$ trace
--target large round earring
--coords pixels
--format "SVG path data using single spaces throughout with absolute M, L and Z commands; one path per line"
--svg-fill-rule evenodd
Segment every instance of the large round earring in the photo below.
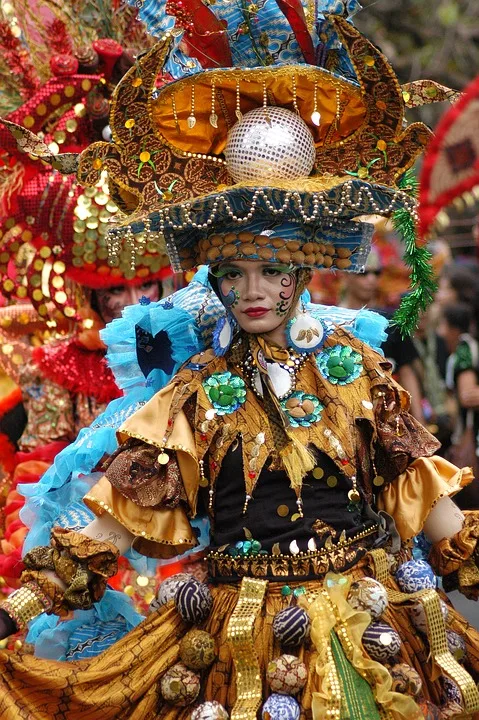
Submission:
M 318 351 L 322 346 L 326 338 L 327 332 L 326 327 L 321 320 L 315 318 L 304 309 L 300 315 L 289 320 L 286 327 L 286 334 L 288 346 L 298 353 L 312 353 Z
M 214 351 L 217 356 L 224 356 L 231 345 L 232 340 L 237 327 L 235 320 L 228 313 L 219 317 L 215 325 L 212 336 L 213 348 Z

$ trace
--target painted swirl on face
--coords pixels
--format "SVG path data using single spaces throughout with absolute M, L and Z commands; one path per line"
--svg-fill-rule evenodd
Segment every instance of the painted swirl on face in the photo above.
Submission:
M 222 284 L 221 280 L 219 284 L 219 289 L 221 294 L 221 298 L 224 305 L 227 309 L 231 309 L 237 306 L 240 298 L 240 294 L 233 285 L 227 294 L 223 293 Z
M 281 278 L 281 285 L 284 289 L 279 293 L 280 301 L 276 302 L 275 312 L 277 316 L 282 317 L 287 313 L 291 306 L 291 303 L 295 292 L 296 284 L 296 276 L 294 272 L 290 272 L 286 277 Z

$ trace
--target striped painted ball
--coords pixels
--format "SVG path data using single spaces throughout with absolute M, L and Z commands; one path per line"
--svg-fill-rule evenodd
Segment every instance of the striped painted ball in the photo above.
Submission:
M 195 580 L 191 580 L 179 586 L 175 598 L 176 607 L 181 616 L 186 622 L 198 624 L 204 621 L 209 614 L 211 609 L 213 600 L 208 586 Z
M 401 645 L 401 640 L 399 634 L 389 625 L 383 622 L 375 621 L 368 626 L 365 631 L 362 638 L 362 642 L 365 649 L 372 659 L 381 662 L 389 662 L 396 656 L 400 649 Z
M 265 702 L 262 709 L 262 720 L 299 720 L 300 716 L 300 707 L 297 701 L 291 696 L 274 693 Z
M 425 560 L 410 560 L 400 565 L 396 573 L 396 579 L 399 586 L 404 593 L 412 593 L 426 589 L 435 589 L 437 584 L 436 577 L 430 565 Z
M 183 663 L 177 663 L 166 672 L 161 679 L 160 684 L 161 693 L 164 699 L 170 704 L 180 706 L 187 706 L 196 700 L 200 691 L 200 679 L 198 675 L 190 670 Z
M 305 664 L 293 655 L 284 654 L 269 662 L 267 669 L 267 677 L 271 690 L 275 693 L 294 695 L 298 693 L 305 685 L 307 678 L 307 670 Z
M 191 720 L 229 720 L 229 715 L 225 708 L 218 701 L 207 701 L 198 706 L 192 713 Z
M 165 579 L 161 584 L 158 589 L 156 597 L 150 604 L 150 611 L 154 611 L 157 610 L 171 600 L 173 600 L 179 587 L 186 582 L 192 579 L 192 575 L 185 573 L 179 573 Z
M 291 606 L 277 613 L 274 618 L 273 623 L 273 630 L 274 634 L 281 644 L 287 647 L 295 647 L 299 645 L 308 637 L 311 623 L 308 615 L 305 610 L 297 606 Z

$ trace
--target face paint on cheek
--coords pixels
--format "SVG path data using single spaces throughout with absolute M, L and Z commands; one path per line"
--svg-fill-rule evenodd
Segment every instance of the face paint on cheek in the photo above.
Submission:
M 284 289 L 279 294 L 280 300 L 276 303 L 275 310 L 275 314 L 279 317 L 284 317 L 290 309 L 296 286 L 296 276 L 294 273 L 290 273 L 285 277 L 281 279 L 281 285 Z
M 227 294 L 223 293 L 222 284 L 220 281 L 219 288 L 223 303 L 227 309 L 231 309 L 237 306 L 240 298 L 239 292 L 238 292 L 233 285 Z

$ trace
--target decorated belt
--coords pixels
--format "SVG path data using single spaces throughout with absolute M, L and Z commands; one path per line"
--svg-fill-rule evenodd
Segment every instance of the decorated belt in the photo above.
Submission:
M 209 553 L 207 558 L 210 580 L 218 582 L 236 582 L 245 576 L 270 580 L 306 580 L 323 576 L 329 572 L 342 572 L 354 566 L 373 546 L 377 547 L 379 525 L 375 524 L 350 537 L 341 539 L 335 544 L 330 537 L 326 542 L 325 546 L 313 552 L 299 552 L 295 554 L 272 553 L 244 556 L 233 556 L 225 552 L 214 551 Z

